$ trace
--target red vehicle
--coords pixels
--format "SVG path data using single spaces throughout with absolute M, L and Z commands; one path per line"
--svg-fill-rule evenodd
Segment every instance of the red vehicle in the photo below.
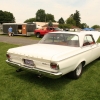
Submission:
M 39 38 L 50 32 L 56 31 L 60 31 L 61 29 L 53 27 L 48 27 L 45 29 L 36 29 L 34 30 L 34 34 L 35 34 L 37 38 Z

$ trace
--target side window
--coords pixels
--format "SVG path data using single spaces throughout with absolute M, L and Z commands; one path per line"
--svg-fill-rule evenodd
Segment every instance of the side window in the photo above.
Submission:
M 84 39 L 83 47 L 84 46 L 94 44 L 95 42 L 92 36 L 93 35 L 86 35 Z

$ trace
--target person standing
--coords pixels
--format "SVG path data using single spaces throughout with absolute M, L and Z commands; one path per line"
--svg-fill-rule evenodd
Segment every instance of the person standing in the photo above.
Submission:
M 12 29 L 11 25 L 8 29 L 8 35 L 11 36 L 12 34 Z

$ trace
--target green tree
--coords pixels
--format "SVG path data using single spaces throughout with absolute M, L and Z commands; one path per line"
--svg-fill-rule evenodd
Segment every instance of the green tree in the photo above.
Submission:
M 45 16 L 46 18 L 45 10 L 41 9 L 39 9 L 36 13 L 36 21 L 43 22 L 45 22 Z
M 92 27 L 93 29 L 100 28 L 100 26 L 98 25 L 93 25 Z
M 50 20 L 48 24 L 48 27 L 53 27 L 53 24 L 51 20 Z
M 12 13 L 5 11 L 0 10 L 0 23 L 14 23 L 15 22 L 15 18 Z
M 4 19 L 4 13 L 1 9 L 0 11 L 0 23 L 3 23 Z
M 76 10 L 76 11 L 73 16 L 73 18 L 75 21 L 77 27 L 80 27 L 81 23 L 79 22 L 81 22 L 80 18 L 81 20 L 79 11 Z
M 74 25 L 75 26 L 76 25 L 76 21 L 73 19 L 73 15 L 71 14 L 70 16 L 66 21 L 67 24 Z
M 26 20 L 25 19 L 24 23 L 31 22 L 36 22 L 36 18 L 30 18 Z
M 73 26 L 70 24 L 59 24 L 58 27 L 65 30 L 66 28 L 69 29 Z
M 50 14 L 47 13 L 45 17 L 45 22 L 49 22 L 51 20 L 53 22 L 55 22 L 54 15 Z
M 87 28 L 89 28 L 89 26 L 85 23 L 81 23 L 81 27 L 82 29 Z
M 61 17 L 58 21 L 59 24 L 64 24 L 65 23 L 63 18 Z

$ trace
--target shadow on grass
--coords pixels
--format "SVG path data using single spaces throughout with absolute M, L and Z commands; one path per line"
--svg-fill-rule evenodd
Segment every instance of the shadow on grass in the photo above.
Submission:
M 38 75 L 31 72 L 26 71 L 18 72 L 14 71 L 16 72 L 9 73 L 12 74 L 16 77 L 19 78 L 20 78 L 20 79 L 25 81 L 26 82 L 35 84 L 46 88 L 47 89 L 51 89 L 52 90 L 53 89 L 55 91 L 59 90 L 59 86 L 61 88 L 63 88 L 64 85 L 65 87 L 65 85 L 70 83 L 72 80 L 73 79 L 69 79 L 67 76 L 67 75 L 62 76 L 62 77 L 57 79 L 53 79 L 45 77 L 43 77 L 39 78 Z
M 76 80 L 74 80 L 69 78 L 68 75 L 65 75 L 60 78 L 56 79 L 53 79 L 45 77 L 39 78 L 38 75 L 28 71 L 25 71 L 19 72 L 14 71 L 9 74 L 11 74 L 15 76 L 15 77 L 25 81 L 25 85 L 27 81 L 27 83 L 33 83 L 33 86 L 35 84 L 39 86 L 44 87 L 47 89 L 54 90 L 54 91 L 58 91 L 59 89 L 60 86 L 60 89 L 65 87 L 65 85 L 67 85 L 72 82 L 72 83 L 76 81 Z M 90 67 L 93 67 L 93 65 L 97 64 L 98 59 L 96 59 L 96 60 L 84 67 L 83 72 L 83 76 L 89 69 L 90 71 Z M 82 81 L 82 77 L 77 80 L 77 81 Z

